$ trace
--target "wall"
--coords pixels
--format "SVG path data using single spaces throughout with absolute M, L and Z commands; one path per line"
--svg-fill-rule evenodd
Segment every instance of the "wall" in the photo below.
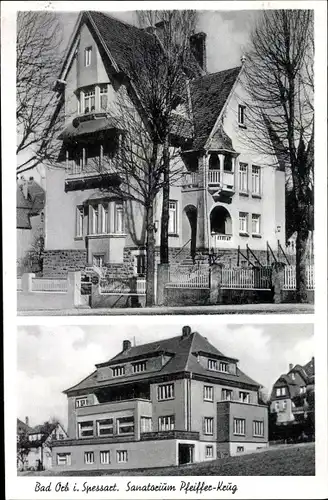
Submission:
M 218 441 L 223 442 L 228 442 L 226 441 L 247 443 L 252 442 L 266 443 L 268 440 L 268 411 L 266 406 L 235 402 L 219 402 L 217 405 L 217 414 L 218 422 L 221 422 L 221 417 L 226 424 L 222 428 L 218 424 Z M 233 434 L 233 418 L 241 418 L 246 420 L 245 425 L 245 435 L 243 436 Z M 253 436 L 253 420 L 259 420 L 264 422 L 264 437 L 257 437 Z
M 169 287 L 165 287 L 164 294 L 164 306 L 181 306 L 204 305 L 209 305 L 210 289 L 187 288 Z
M 187 430 L 186 426 L 185 415 L 185 398 L 184 379 L 179 379 L 174 381 L 174 399 L 161 401 L 158 401 L 157 390 L 158 386 L 163 384 L 151 384 L 151 397 L 153 413 L 153 431 L 156 432 L 158 431 L 158 418 L 161 416 L 175 415 L 175 430 Z

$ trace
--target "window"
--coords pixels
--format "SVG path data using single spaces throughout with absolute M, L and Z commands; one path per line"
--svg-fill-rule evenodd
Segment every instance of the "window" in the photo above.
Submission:
M 174 415 L 171 415 L 167 416 L 159 417 L 158 423 L 159 431 L 169 431 L 174 430 L 175 424 L 175 419 Z
M 248 233 L 248 214 L 244 212 L 239 212 L 239 232 L 242 233 Z
M 233 433 L 237 435 L 245 435 L 245 419 L 238 418 L 234 418 L 233 425 Z
M 170 399 L 174 399 L 174 385 L 173 383 L 171 384 L 167 384 L 158 386 L 158 401 L 160 401 Z
M 93 421 L 83 421 L 85 422 L 80 422 L 78 423 L 79 435 L 80 438 L 87 437 L 92 437 L 93 435 Z
M 75 407 L 78 408 L 89 405 L 88 404 L 88 400 L 86 396 L 84 398 L 84 396 L 75 399 Z
M 107 110 L 108 102 L 108 85 L 106 84 L 99 86 L 99 106 L 100 110 Z
M 88 465 L 93 464 L 94 462 L 94 453 L 93 451 L 89 452 L 91 451 L 84 453 L 84 463 Z
M 100 463 L 103 464 L 110 464 L 110 451 L 106 450 L 107 451 L 100 451 Z
M 228 367 L 228 363 L 220 361 L 219 364 L 219 371 L 222 372 L 227 373 L 229 372 Z
M 144 275 L 146 271 L 146 257 L 144 254 L 140 254 L 135 256 L 136 262 L 136 271 L 137 275 Z
M 97 268 L 102 268 L 104 264 L 105 259 L 105 255 L 103 254 L 99 254 L 97 255 L 93 255 L 93 265 L 99 267 Z
M 98 436 L 99 436 L 113 435 L 114 430 L 113 429 L 113 419 L 111 418 L 107 419 L 97 420 L 97 432 Z
M 238 124 L 244 126 L 246 125 L 246 106 L 244 105 L 238 105 Z
M 133 371 L 134 373 L 138 373 L 146 371 L 146 361 L 141 362 L 135 363 L 133 365 Z
M 279 387 L 281 388 L 276 388 L 276 396 L 285 396 L 286 394 L 286 387 Z
M 146 432 L 151 432 L 152 430 L 152 418 L 150 417 L 141 417 L 140 420 L 140 431 L 141 433 Z
M 90 205 L 89 208 L 89 233 L 92 234 L 96 234 L 98 233 L 98 229 L 99 215 L 98 206 L 94 206 Z
M 214 420 L 213 417 L 204 417 L 204 434 L 211 435 L 213 435 L 213 424 Z
M 128 462 L 128 454 L 127 450 L 117 450 L 116 455 L 117 459 L 117 463 L 124 463 Z
M 242 192 L 246 192 L 248 191 L 247 172 L 247 164 L 241 163 L 239 165 L 239 190 Z
M 206 446 L 205 449 L 205 457 L 208 458 L 213 458 L 214 454 L 213 450 L 213 446 Z
M 101 221 L 101 233 L 105 234 L 109 232 L 108 229 L 109 224 L 108 217 L 108 204 L 102 204 L 100 205 Z
M 233 398 L 233 391 L 228 389 L 222 389 L 221 394 L 221 399 L 225 401 L 231 401 Z
M 84 216 L 84 212 L 83 207 L 76 207 L 76 217 L 75 236 L 77 238 L 82 238 L 83 234 L 83 228 Z
M 237 446 L 237 452 L 239 453 L 240 452 L 244 452 L 244 447 L 242 446 Z
M 253 423 L 253 436 L 258 437 L 264 437 L 264 422 L 262 421 L 258 421 L 254 420 Z
M 84 114 L 89 113 L 93 111 L 95 111 L 95 87 L 88 87 L 90 88 L 84 90 L 83 93 L 83 104 Z
M 204 401 L 208 401 L 213 402 L 214 398 L 214 391 L 213 386 L 204 386 Z
M 285 411 L 287 408 L 287 402 L 288 401 L 284 400 L 282 402 L 282 411 Z
M 218 368 L 218 364 L 216 360 L 208 359 L 208 369 L 211 370 L 216 370 L 216 372 Z
M 84 63 L 85 67 L 87 67 L 91 65 L 92 47 L 87 47 L 86 49 L 85 47 L 84 58 Z
M 71 453 L 57 453 L 57 465 L 71 465 Z
M 260 167 L 256 166 L 252 166 L 252 194 L 259 195 L 260 195 Z
M 293 372 L 289 375 L 291 375 L 292 380 L 295 380 L 295 373 Z
M 169 222 L 168 233 L 171 234 L 177 234 L 178 230 L 177 217 L 177 201 L 171 200 L 169 202 Z
M 115 204 L 115 228 L 114 232 L 117 233 L 123 233 L 124 229 L 124 223 L 123 208 L 123 204 L 118 202 L 116 203 Z
M 301 386 L 300 389 L 300 394 L 305 394 L 306 392 L 306 386 Z
M 252 214 L 252 234 L 259 235 L 260 233 L 260 215 L 256 214 Z
M 128 417 L 122 417 L 117 419 L 117 434 L 133 434 L 134 432 L 134 419 L 133 415 Z
M 240 391 L 239 392 L 239 401 L 245 403 L 249 403 L 250 401 L 250 394 L 248 392 Z
M 123 376 L 125 373 L 125 366 L 117 366 L 112 368 L 112 373 L 113 377 Z
M 275 408 L 276 412 L 279 412 L 280 410 L 280 405 L 279 401 L 276 401 L 275 404 Z

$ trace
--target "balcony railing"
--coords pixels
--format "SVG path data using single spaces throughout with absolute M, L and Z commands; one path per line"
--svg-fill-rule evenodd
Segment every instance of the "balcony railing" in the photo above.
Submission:
M 185 174 L 184 174 L 182 178 L 182 182 L 181 183 L 182 187 L 187 188 L 198 187 L 199 183 L 199 176 L 198 172 L 189 172 Z
M 115 173 L 112 162 L 110 160 L 106 160 L 106 162 L 103 166 L 100 162 L 100 160 L 95 160 L 94 164 L 88 165 L 80 165 L 75 163 L 77 162 L 71 161 L 66 163 L 66 175 L 68 178 L 85 177 L 101 175 L 108 173 Z
M 174 430 L 169 431 L 147 432 L 141 433 L 140 440 L 144 441 L 149 440 L 154 440 L 175 439 L 182 439 L 195 440 L 199 440 L 199 432 L 194 431 Z
M 208 173 L 208 185 L 210 186 L 217 187 L 221 187 L 223 190 L 232 191 L 234 190 L 234 173 L 232 172 L 223 171 L 222 176 L 220 170 L 209 170 Z

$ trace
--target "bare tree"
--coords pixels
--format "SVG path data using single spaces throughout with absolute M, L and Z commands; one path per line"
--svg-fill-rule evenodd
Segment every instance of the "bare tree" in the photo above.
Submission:
M 55 159 L 56 145 L 53 140 L 59 129 L 59 123 L 57 109 L 59 110 L 57 99 L 53 91 L 55 78 L 61 59 L 60 53 L 61 35 L 61 28 L 56 14 L 45 12 L 38 12 L 28 11 L 18 13 L 17 19 L 16 62 L 17 73 L 16 77 L 17 101 L 16 117 L 17 121 L 17 172 L 21 173 L 36 167 L 40 164 Z
M 153 48 L 142 46 L 142 53 L 134 53 L 131 59 L 132 63 L 129 72 L 133 80 L 137 83 L 138 91 L 146 117 L 152 128 L 152 141 L 161 145 L 163 158 L 163 175 L 160 259 L 161 263 L 169 263 L 168 239 L 169 217 L 170 180 L 171 145 L 173 140 L 185 135 L 185 129 L 189 127 L 191 136 L 191 124 L 186 116 L 180 116 L 175 112 L 179 107 L 189 111 L 187 79 L 196 75 L 199 76 L 199 68 L 191 53 L 190 42 L 190 37 L 194 32 L 196 24 L 196 11 L 190 10 L 156 10 L 152 11 L 138 11 L 137 15 L 140 26 L 146 27 L 150 33 L 155 33 L 159 43 L 153 43 Z
M 262 13 L 251 36 L 251 45 L 245 66 L 246 86 L 252 100 L 249 106 L 246 138 L 250 144 L 254 144 L 258 150 L 268 155 L 275 155 L 286 168 L 289 193 L 288 197 L 290 213 L 286 215 L 293 218 L 292 225 L 297 232 L 296 247 L 296 289 L 298 302 L 306 301 L 306 246 L 309 234 L 313 224 L 313 180 L 314 156 L 313 59 L 314 55 L 313 32 L 313 13 L 309 10 L 269 10 Z

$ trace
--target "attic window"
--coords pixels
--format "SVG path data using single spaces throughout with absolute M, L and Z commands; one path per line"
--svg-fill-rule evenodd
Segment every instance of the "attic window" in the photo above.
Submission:
M 239 126 L 246 127 L 246 106 L 244 105 L 238 105 L 238 122 Z
M 113 368 L 112 367 L 112 371 L 113 377 L 123 376 L 125 373 L 125 366 L 117 366 Z
M 134 373 L 138 373 L 146 371 L 146 361 L 141 361 L 143 362 L 134 363 L 133 366 L 133 371 Z
M 92 47 L 87 47 L 86 49 L 85 47 L 84 58 L 84 63 L 85 67 L 87 67 L 91 65 L 92 49 Z
M 276 388 L 276 396 L 285 396 L 286 394 L 286 387 L 279 387 L 281 388 Z
M 78 397 L 80 398 L 76 398 L 75 403 L 75 407 L 78 408 L 85 406 L 89 405 L 88 404 L 88 400 L 87 397 Z

